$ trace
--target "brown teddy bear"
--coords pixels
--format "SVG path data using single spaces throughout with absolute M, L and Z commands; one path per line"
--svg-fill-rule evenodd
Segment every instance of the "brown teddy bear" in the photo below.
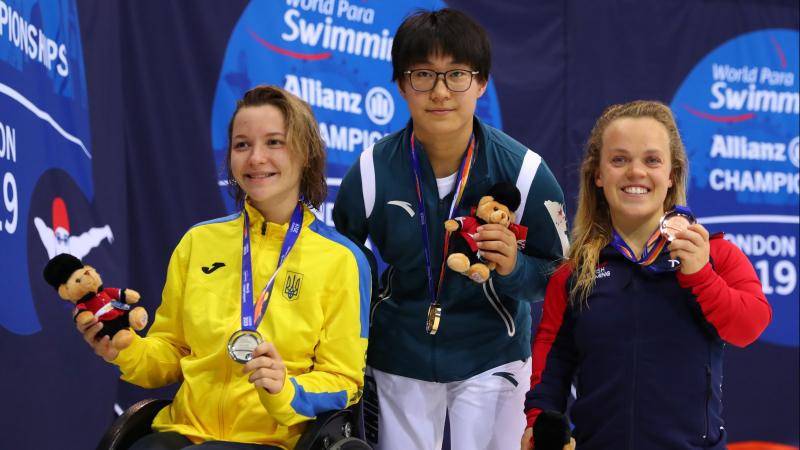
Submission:
M 512 183 L 502 182 L 496 184 L 490 189 L 488 194 L 480 199 L 477 207 L 473 208 L 472 215 L 455 218 L 445 221 L 445 228 L 450 234 L 449 249 L 451 253 L 447 257 L 447 264 L 449 268 L 466 276 L 478 283 L 483 283 L 488 280 L 491 271 L 495 269 L 495 263 L 488 263 L 482 258 L 474 237 L 479 226 L 489 223 L 502 225 L 511 229 L 517 238 L 518 249 L 524 248 L 527 232 L 527 227 L 516 224 L 514 211 L 519 207 L 521 200 L 519 190 Z
M 57 255 L 48 262 L 43 272 L 45 280 L 56 289 L 61 298 L 75 304 L 73 319 L 80 325 L 86 325 L 95 316 L 103 323 L 103 328 L 98 332 L 97 337 L 110 336 L 112 345 L 120 350 L 129 346 L 133 338 L 133 334 L 128 327 L 133 327 L 136 331 L 141 330 L 147 325 L 148 317 L 146 310 L 141 307 L 131 308 L 131 304 L 138 303 L 141 294 L 131 289 L 103 288 L 102 279 L 93 267 L 84 264 L 77 258 L 69 254 L 63 253 Z

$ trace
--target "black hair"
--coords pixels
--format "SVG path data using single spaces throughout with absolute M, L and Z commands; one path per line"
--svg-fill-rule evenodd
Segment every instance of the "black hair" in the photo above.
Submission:
M 485 30 L 476 22 L 462 12 L 447 7 L 436 11 L 418 10 L 407 17 L 398 28 L 393 40 L 392 48 L 393 82 L 404 78 L 402 73 L 414 65 L 425 62 L 433 55 L 451 56 L 454 62 L 467 65 L 479 72 L 475 77 L 482 83 L 488 81 L 491 65 L 491 46 Z

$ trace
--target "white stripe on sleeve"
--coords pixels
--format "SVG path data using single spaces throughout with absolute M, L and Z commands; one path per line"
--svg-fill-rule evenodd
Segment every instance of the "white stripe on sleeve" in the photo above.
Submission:
M 542 159 L 538 154 L 528 149 L 526 153 L 517 179 L 516 186 L 520 192 L 521 198 L 521 202 L 517 210 L 515 211 L 516 223 L 519 223 L 522 219 L 530 189 Z
M 373 209 L 375 200 L 375 174 L 373 158 L 373 146 L 370 146 L 361 153 L 359 160 L 363 199 L 365 210 L 365 217 L 369 218 Z

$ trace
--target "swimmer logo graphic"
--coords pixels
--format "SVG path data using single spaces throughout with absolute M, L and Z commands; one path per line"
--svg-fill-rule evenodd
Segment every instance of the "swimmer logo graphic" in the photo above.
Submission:
M 61 253 L 68 253 L 79 259 L 83 259 L 87 255 L 105 239 L 110 243 L 113 242 L 113 234 L 109 224 L 102 227 L 93 227 L 81 234 L 71 234 L 67 206 L 62 198 L 57 197 L 53 200 L 52 209 L 52 228 L 48 226 L 42 218 L 34 216 L 34 223 L 47 254 L 49 260 Z
M 732 39 L 710 53 L 689 73 L 671 103 L 690 161 L 689 202 L 698 215 L 698 220 L 713 231 L 726 231 L 726 236 L 749 256 L 755 267 L 773 309 L 772 323 L 760 338 L 774 344 L 798 347 L 798 294 L 797 289 L 800 176 L 798 172 L 798 145 L 800 101 L 798 95 L 798 41 L 800 34 L 794 30 L 770 29 L 749 33 Z
M 222 174 L 219 181 L 228 209 L 234 209 L 227 191 L 223 167 L 228 143 L 227 128 L 237 100 L 249 89 L 260 84 L 276 84 L 305 100 L 312 108 L 319 123 L 321 134 L 327 145 L 327 173 L 329 186 L 337 186 L 341 178 L 362 151 L 387 134 L 405 126 L 409 118 L 408 110 L 396 87 L 391 81 L 391 48 L 394 31 L 406 15 L 416 9 L 437 9 L 445 6 L 441 0 L 407 0 L 395 2 L 282 0 L 278 2 L 250 2 L 231 33 L 214 98 L 211 127 L 215 161 Z M 490 125 L 501 127 L 500 109 L 492 80 L 478 103 L 477 114 Z M 323 211 L 330 211 L 332 204 L 323 205 Z
M 3 191 L 0 195 L 0 271 L 3 275 L 4 293 L 0 308 L 0 327 L 16 334 L 29 335 L 41 330 L 31 293 L 31 284 L 42 280 L 29 280 L 27 241 L 29 232 L 37 233 L 29 218 L 33 193 L 45 174 L 58 172 L 67 175 L 78 187 L 83 198 L 93 198 L 92 163 L 85 76 L 75 0 L 24 0 L 14 2 L 0 1 L 0 187 Z M 52 230 L 42 237 L 49 249 L 59 248 L 58 238 L 66 236 L 47 219 L 40 224 Z

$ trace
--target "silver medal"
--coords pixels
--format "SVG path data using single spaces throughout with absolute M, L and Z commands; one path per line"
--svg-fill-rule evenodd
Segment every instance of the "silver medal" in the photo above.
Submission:
M 255 349 L 263 340 L 261 336 L 258 332 L 250 330 L 239 330 L 230 337 L 227 346 L 228 352 L 231 358 L 236 362 L 243 364 L 251 360 Z

